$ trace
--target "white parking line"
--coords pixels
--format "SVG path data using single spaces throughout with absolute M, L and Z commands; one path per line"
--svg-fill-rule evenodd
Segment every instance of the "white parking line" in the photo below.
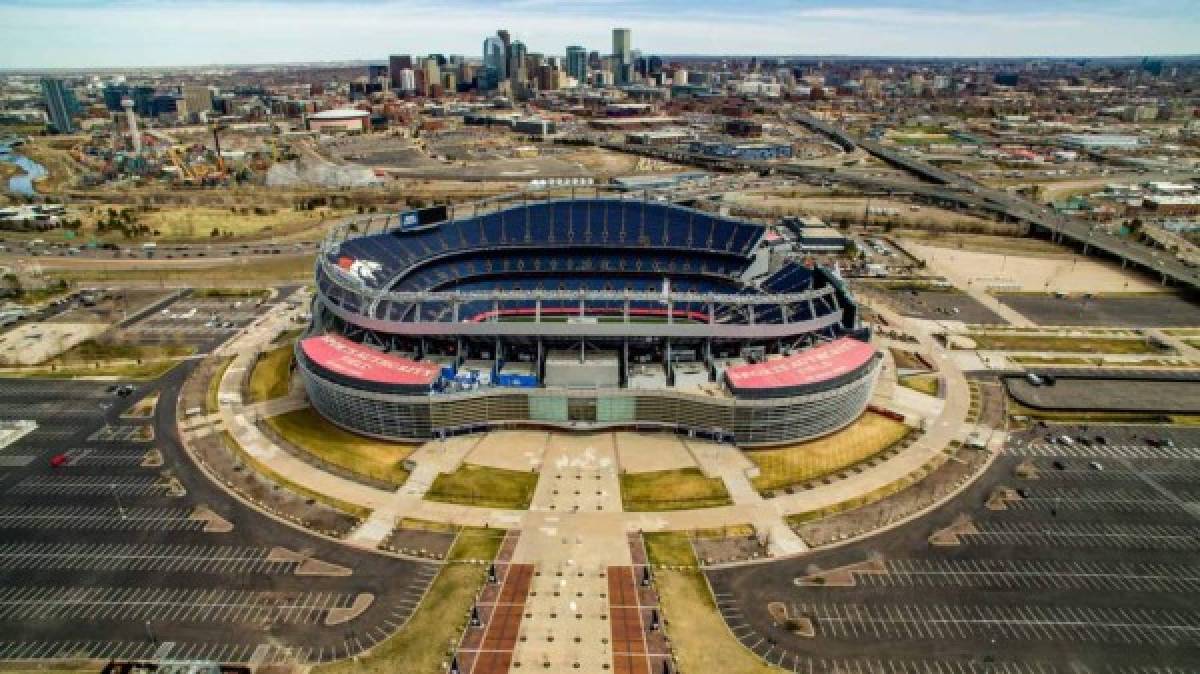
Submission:
M 134 497 L 168 493 L 170 486 L 155 476 L 97 476 L 51 475 L 30 477 L 18 482 L 8 489 L 8 493 L 19 494 L 60 495 L 112 495 Z
M 1011 443 L 1004 449 L 1007 454 L 1018 456 L 1052 458 L 1076 458 L 1089 459 L 1094 458 L 1169 459 L 1200 460 L 1200 447 L 1186 446 L 1165 446 L 1157 447 L 1139 444 L 1115 444 L 1101 445 L 1093 444 L 1089 446 L 1078 443 L 1071 445 L 1053 444 L 1036 442 L 1034 443 Z
M 237 590 L 214 590 L 186 588 L 104 587 L 34 587 L 0 588 L 0 621 L 80 619 L 91 620 L 254 623 L 293 624 L 315 624 L 329 609 L 350 607 L 355 595 L 338 593 L 281 592 Z
M 959 536 L 967 543 L 989 545 L 1025 545 L 1077 547 L 1088 547 L 1099 546 L 1132 549 L 1165 550 L 1200 550 L 1200 528 L 1176 525 L 1117 524 L 1103 523 L 1053 523 L 986 521 L 977 524 L 978 532 Z
M 183 508 L 107 507 L 63 506 L 19 506 L 15 507 L 0 507 L 0 529 L 12 528 L 67 529 L 122 529 L 190 531 L 198 531 L 204 527 L 204 523 L 191 518 L 191 510 Z
M 1129 615 L 1107 608 L 1082 608 L 1054 606 L 914 605 L 800 604 L 800 615 L 814 616 L 818 631 L 834 638 L 856 637 L 865 634 L 868 628 L 882 639 L 969 639 L 1002 637 L 1006 639 L 1173 645 L 1194 644 L 1200 635 L 1200 614 L 1145 610 Z
M 114 571 L 161 571 L 202 573 L 281 574 L 290 573 L 298 566 L 296 562 L 270 561 L 267 549 L 247 547 L 152 544 L 5 543 L 0 545 L 0 569 L 56 569 Z

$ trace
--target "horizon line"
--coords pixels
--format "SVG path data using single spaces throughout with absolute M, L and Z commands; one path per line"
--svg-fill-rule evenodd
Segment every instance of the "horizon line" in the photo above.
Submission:
M 1091 55 L 970 55 L 872 55 L 850 54 L 756 53 L 733 53 L 725 54 L 696 52 L 698 53 L 652 53 L 643 55 L 664 58 L 700 58 L 723 59 L 738 58 L 870 60 L 911 61 L 960 61 L 964 60 L 983 61 L 1029 60 L 1070 61 L 1083 59 L 1093 61 L 1144 59 L 1200 60 L 1200 52 Z M 144 70 L 265 67 L 329 66 L 386 65 L 387 56 L 379 58 L 330 59 L 315 61 L 266 61 L 260 62 L 169 64 L 151 65 L 77 66 L 1 66 L 0 72 L 7 75 L 48 72 L 94 72 L 120 70 Z M 460 53 L 429 52 L 453 56 L 464 55 Z

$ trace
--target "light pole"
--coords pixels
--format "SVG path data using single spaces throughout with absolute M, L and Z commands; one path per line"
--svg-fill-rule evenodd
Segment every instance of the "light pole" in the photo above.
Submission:
M 116 490 L 115 483 L 110 482 L 108 486 L 116 504 L 120 518 L 123 520 L 126 518 L 126 514 L 122 504 L 119 499 L 119 496 Z

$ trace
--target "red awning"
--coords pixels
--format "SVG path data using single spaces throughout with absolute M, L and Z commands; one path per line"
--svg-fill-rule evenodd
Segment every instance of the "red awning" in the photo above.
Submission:
M 305 339 L 301 344 L 304 353 L 314 363 L 332 372 L 354 379 L 386 384 L 417 386 L 430 386 L 437 380 L 441 372 L 439 364 L 428 362 L 417 362 L 376 351 L 363 345 L 336 335 L 322 335 Z
M 725 375 L 731 387 L 739 390 L 785 388 L 804 386 L 833 379 L 851 372 L 867 363 L 874 355 L 876 349 L 861 341 L 846 336 L 829 343 L 811 348 L 794 355 L 761 363 L 733 366 L 725 370 Z

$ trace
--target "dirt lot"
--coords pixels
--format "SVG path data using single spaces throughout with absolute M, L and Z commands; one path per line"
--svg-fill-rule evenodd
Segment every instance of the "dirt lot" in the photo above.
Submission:
M 872 215 L 869 220 L 873 224 L 891 223 L 898 227 L 922 230 L 927 229 L 997 233 L 1015 233 L 1017 228 L 964 213 L 924 206 L 915 211 L 911 210 L 913 205 L 900 200 L 870 199 L 859 197 L 806 197 L 776 196 L 771 193 L 755 193 L 745 194 L 726 194 L 724 200 L 731 204 L 740 204 L 778 216 L 789 215 L 813 215 L 838 222 L 844 219 L 861 224 L 868 209 L 891 209 L 896 215 Z
M 1070 255 L 1056 256 L 981 252 L 941 247 L 910 241 L 904 243 L 909 252 L 925 261 L 929 272 L 943 276 L 959 287 L 994 288 L 998 290 L 1081 293 L 1120 292 L 1164 292 L 1163 288 L 1153 279 L 1121 270 L 1118 264 L 1094 258 Z

